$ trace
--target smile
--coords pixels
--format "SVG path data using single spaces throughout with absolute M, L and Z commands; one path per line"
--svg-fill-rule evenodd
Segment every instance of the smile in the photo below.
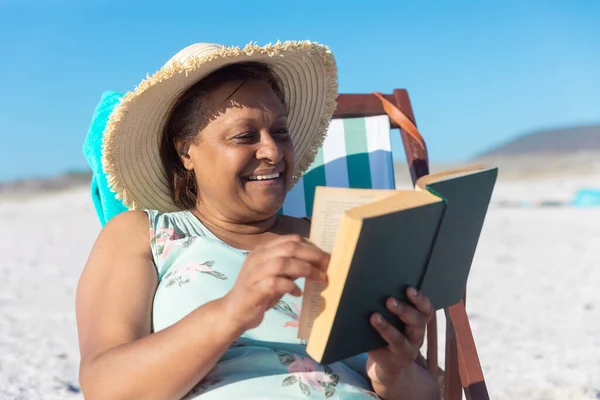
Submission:
M 281 173 L 271 173 L 273 174 L 261 175 L 256 175 L 250 176 L 249 175 L 248 180 L 253 181 L 270 180 L 279 178 L 280 174 Z

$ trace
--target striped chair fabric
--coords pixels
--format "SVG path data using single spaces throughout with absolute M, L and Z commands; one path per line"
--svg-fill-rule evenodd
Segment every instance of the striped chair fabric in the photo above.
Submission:
M 390 134 L 390 123 L 387 115 L 378 116 L 359 118 L 337 119 L 332 120 L 324 144 L 319 150 L 313 163 L 299 181 L 288 194 L 281 212 L 287 215 L 298 217 L 311 217 L 316 186 L 385 189 L 394 189 L 395 185 Z

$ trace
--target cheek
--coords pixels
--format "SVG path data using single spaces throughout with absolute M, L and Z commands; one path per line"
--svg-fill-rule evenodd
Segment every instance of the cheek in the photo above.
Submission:
M 290 140 L 280 145 L 280 149 L 283 154 L 283 157 L 286 163 L 293 165 L 295 156 L 294 146 L 292 141 Z
M 203 159 L 199 159 L 194 168 L 201 173 L 197 174 L 201 180 L 202 186 L 208 186 L 217 188 L 226 188 L 234 185 L 238 185 L 240 176 L 250 161 L 252 157 L 244 152 L 233 149 L 220 149 Z
M 295 155 L 293 143 L 290 141 L 289 143 L 282 146 L 281 149 L 283 154 L 283 158 L 286 165 L 286 175 L 290 178 L 293 174 L 294 165 L 295 159 Z

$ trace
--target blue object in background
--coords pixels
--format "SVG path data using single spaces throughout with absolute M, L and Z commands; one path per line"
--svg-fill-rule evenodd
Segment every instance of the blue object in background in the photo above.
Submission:
M 586 188 L 578 190 L 573 199 L 571 204 L 575 207 L 600 207 L 600 189 Z

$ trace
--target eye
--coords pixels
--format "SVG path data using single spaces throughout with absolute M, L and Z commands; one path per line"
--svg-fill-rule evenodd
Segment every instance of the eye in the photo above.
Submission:
M 256 138 L 256 132 L 251 130 L 234 136 L 233 139 L 235 140 L 244 141 L 248 141 L 252 140 Z
M 287 128 L 282 128 L 280 129 L 274 131 L 273 135 L 280 138 L 285 138 L 289 136 L 289 129 Z

